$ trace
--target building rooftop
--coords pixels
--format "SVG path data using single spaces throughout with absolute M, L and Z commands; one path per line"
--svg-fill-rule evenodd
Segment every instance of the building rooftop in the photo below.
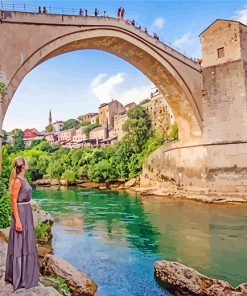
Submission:
M 202 31 L 199 35 L 200 36 L 205 32 L 213 25 L 217 22 L 228 22 L 237 23 L 242 25 L 246 27 L 247 27 L 247 25 L 246 25 L 239 21 L 235 20 L 220 19 L 216 19 L 213 23 L 210 24 L 207 28 Z
M 93 131 L 97 131 L 102 130 L 105 128 L 101 126 L 99 127 L 97 127 L 91 130 L 91 133 Z
M 60 120 L 58 120 L 53 123 L 52 124 L 60 123 L 64 123 L 64 121 Z

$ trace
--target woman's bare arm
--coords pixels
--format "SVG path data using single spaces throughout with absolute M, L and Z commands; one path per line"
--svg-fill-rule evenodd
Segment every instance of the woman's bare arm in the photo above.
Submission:
M 19 179 L 15 179 L 13 183 L 11 189 L 10 195 L 11 197 L 12 209 L 14 217 L 16 222 L 20 222 L 20 219 L 18 209 L 17 202 L 19 193 L 21 186 L 21 181 Z

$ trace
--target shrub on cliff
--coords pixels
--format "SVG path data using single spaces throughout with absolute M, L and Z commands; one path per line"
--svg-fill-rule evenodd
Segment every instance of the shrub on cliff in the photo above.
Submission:
M 10 225 L 11 211 L 11 203 L 9 195 L 5 185 L 1 180 L 0 182 L 0 228 L 5 228 L 9 226 Z

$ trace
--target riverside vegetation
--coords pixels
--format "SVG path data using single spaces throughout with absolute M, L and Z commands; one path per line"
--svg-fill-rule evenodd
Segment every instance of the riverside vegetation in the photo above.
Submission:
M 31 182 L 48 176 L 55 179 L 62 179 L 72 182 L 76 180 L 84 180 L 96 182 L 101 182 L 118 179 L 129 179 L 138 176 L 141 172 L 143 162 L 148 155 L 164 143 L 164 140 L 175 140 L 178 136 L 178 130 L 176 125 L 171 127 L 169 135 L 163 136 L 158 135 L 151 129 L 151 122 L 147 110 L 140 104 L 128 111 L 128 118 L 123 127 L 126 135 L 119 141 L 115 145 L 104 148 L 86 148 L 73 150 L 55 145 L 51 145 L 45 140 L 33 140 L 29 148 L 24 146 L 23 139 L 23 134 L 21 130 L 16 129 L 13 139 L 13 145 L 6 144 L 2 148 L 2 157 L 3 161 L 0 185 L 0 228 L 9 226 L 10 221 L 11 207 L 10 201 L 7 190 L 9 176 L 12 168 L 12 161 L 15 157 L 20 155 L 27 159 L 29 165 L 29 169 L 26 173 L 26 178 Z

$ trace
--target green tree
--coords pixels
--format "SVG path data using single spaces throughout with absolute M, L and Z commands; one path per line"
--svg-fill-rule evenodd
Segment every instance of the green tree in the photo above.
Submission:
M 148 113 L 145 108 L 140 105 L 138 105 L 128 111 L 128 118 L 124 124 L 123 127 L 123 131 L 125 131 L 126 135 L 124 136 L 124 140 L 128 142 L 129 147 L 136 153 L 140 153 L 142 150 L 143 146 L 151 135 L 151 121 L 149 117 Z
M 16 129 L 14 130 L 13 139 L 13 149 L 14 153 L 16 151 L 24 150 L 25 149 L 25 145 L 23 139 L 24 134 L 22 130 L 20 129 Z
M 143 100 L 138 104 L 142 105 L 151 101 L 149 100 L 151 99 L 147 98 Z
M 6 188 L 8 188 L 8 184 L 10 175 L 10 173 L 12 169 L 13 168 L 12 163 L 9 152 L 8 151 L 8 146 L 10 145 L 4 145 L 2 148 L 2 169 L 1 180 L 6 186 Z
M 175 123 L 171 126 L 170 130 L 171 130 L 167 138 L 167 139 L 174 140 L 178 140 L 178 128 L 177 123 Z
M 117 178 L 116 177 L 116 171 L 114 166 L 108 161 L 104 159 L 104 160 L 99 161 L 98 163 L 89 165 L 88 170 L 88 176 L 90 179 L 91 180 L 95 182 L 100 182 L 109 180 Z
M 100 124 L 96 123 L 92 124 L 91 124 L 87 126 L 86 125 L 85 131 L 84 129 L 87 138 L 89 138 L 90 133 L 93 129 L 102 126 Z
M 82 121 L 80 124 L 80 126 L 87 126 L 91 124 L 91 122 L 89 121 Z
M 32 139 L 30 146 L 27 148 L 32 149 L 38 145 L 42 142 L 42 139 L 34 139 L 33 141 Z
M 2 180 L 0 180 L 0 228 L 5 228 L 9 226 L 10 225 L 11 211 L 11 203 L 8 191 L 7 192 L 6 186 Z
M 68 119 L 68 120 L 64 122 L 62 129 L 63 131 L 66 130 L 73 128 L 78 129 L 80 126 L 80 122 L 78 120 L 74 119 Z
M 45 131 L 49 133 L 54 132 L 52 131 L 56 131 L 55 130 L 52 124 L 49 124 L 49 125 L 45 127 Z

